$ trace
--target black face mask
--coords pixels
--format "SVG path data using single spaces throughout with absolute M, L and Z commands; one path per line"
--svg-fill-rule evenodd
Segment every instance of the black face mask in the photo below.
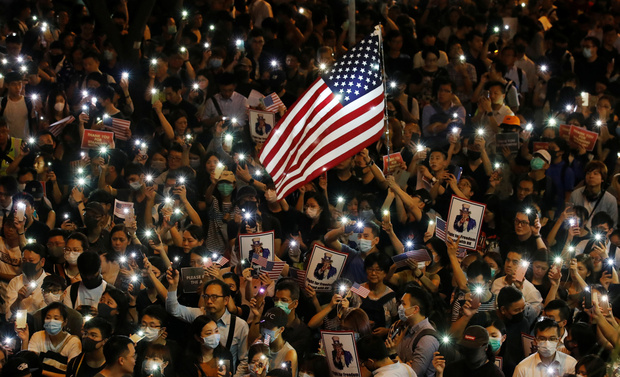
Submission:
M 512 315 L 512 318 L 506 321 L 509 323 L 516 324 L 522 322 L 524 319 L 524 312 L 520 312 L 520 313 Z
M 99 303 L 98 306 L 98 316 L 110 321 L 115 317 L 111 314 L 112 308 L 108 305 L 103 303 Z
M 102 278 L 103 277 L 99 276 L 95 278 L 91 278 L 85 279 L 87 278 L 82 278 L 82 282 L 87 289 L 94 289 L 100 286 L 102 282 Z
M 38 273 L 37 263 L 26 262 L 22 262 L 22 271 L 27 277 L 31 279 L 35 277 Z
M 93 340 L 89 338 L 84 338 L 82 341 L 82 348 L 83 352 L 87 353 L 90 352 L 95 351 L 97 346 L 98 341 Z
M 469 150 L 467 152 L 467 156 L 469 160 L 473 161 L 478 160 L 481 156 L 481 152 L 477 151 L 473 151 Z
M 93 229 L 97 227 L 98 225 L 99 220 L 98 220 L 95 218 L 89 216 L 85 216 L 84 221 L 86 228 L 91 229 Z
M 460 347 L 460 353 L 463 355 L 465 364 L 472 370 L 478 369 L 485 364 L 488 359 L 486 353 L 486 348 L 477 348 L 473 349 L 465 347 Z
M 355 176 L 360 178 L 364 176 L 363 170 L 365 169 L 362 167 L 357 167 L 357 166 L 353 168 Z
M 44 145 L 39 146 L 40 151 L 51 155 L 52 154 L 54 153 L 54 149 L 53 145 L 46 144 Z

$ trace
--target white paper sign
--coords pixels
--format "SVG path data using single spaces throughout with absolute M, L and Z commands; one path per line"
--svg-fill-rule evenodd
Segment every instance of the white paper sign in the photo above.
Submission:
M 486 207 L 486 205 L 457 197 L 453 194 L 451 201 L 447 222 L 447 235 L 453 239 L 460 237 L 460 241 L 459 246 L 471 250 L 476 250 Z

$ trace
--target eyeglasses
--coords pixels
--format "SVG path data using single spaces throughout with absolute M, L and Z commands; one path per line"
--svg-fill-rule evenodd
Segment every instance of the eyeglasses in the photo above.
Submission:
M 591 257 L 591 259 L 594 263 L 598 263 L 602 261 L 604 259 L 596 257 Z
M 211 298 L 214 302 L 215 301 L 219 298 L 222 298 L 226 296 L 220 295 L 214 295 L 204 294 L 203 293 L 202 298 L 207 301 L 211 301 Z
M 83 250 L 83 248 L 72 248 L 74 249 L 67 247 L 65 247 L 64 250 L 66 252 L 82 252 Z
M 530 222 L 527 220 L 521 220 L 515 219 L 514 223 L 518 226 L 529 226 Z
M 558 341 L 558 337 L 552 337 L 548 338 L 542 337 L 537 337 L 535 338 L 537 342 L 542 342 L 547 341 L 556 342 Z
M 367 273 L 377 273 L 377 274 L 383 271 L 382 269 L 378 268 L 374 269 L 376 268 L 368 268 L 370 269 L 366 269 Z

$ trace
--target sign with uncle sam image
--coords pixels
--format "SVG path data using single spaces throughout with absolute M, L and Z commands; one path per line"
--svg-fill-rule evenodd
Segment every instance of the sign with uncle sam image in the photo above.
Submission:
M 452 195 L 447 222 L 447 235 L 456 240 L 460 235 L 459 247 L 475 250 L 477 245 L 486 208 L 485 204 L 480 203 L 465 199 Z
M 324 247 L 317 244 L 315 244 L 309 261 L 306 276 L 307 285 L 311 286 L 316 292 L 328 292 L 332 290 L 332 285 L 340 276 L 347 259 L 347 255 Z
M 244 234 L 239 235 L 240 255 L 241 259 L 251 261 L 253 256 L 255 253 L 260 256 L 265 258 L 269 261 L 274 261 L 274 231 L 260 233 Z
M 355 341 L 354 332 L 334 331 L 321 331 L 321 338 L 329 366 L 332 377 L 347 377 L 360 376 L 361 374 Z

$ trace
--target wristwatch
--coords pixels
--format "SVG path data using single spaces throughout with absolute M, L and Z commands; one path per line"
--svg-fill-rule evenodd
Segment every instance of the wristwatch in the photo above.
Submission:
M 255 180 L 252 178 L 248 181 L 248 185 L 251 186 L 253 185 Z
M 487 111 L 486 116 L 493 116 L 493 112 L 491 111 L 492 112 L 488 112 Z

